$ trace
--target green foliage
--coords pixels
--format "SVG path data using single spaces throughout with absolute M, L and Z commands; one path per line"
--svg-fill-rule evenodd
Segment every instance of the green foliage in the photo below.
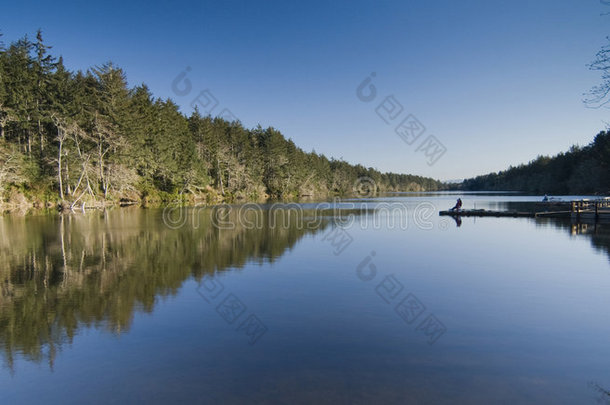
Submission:
M 162 201 L 173 198 L 235 201 L 243 199 L 288 198 L 303 196 L 322 196 L 331 193 L 350 193 L 359 177 L 365 176 L 375 180 L 379 191 L 435 190 L 443 186 L 440 182 L 424 177 L 388 173 L 303 151 L 274 128 L 245 129 L 240 123 L 200 115 L 198 110 L 186 118 L 173 101 L 155 98 L 145 85 L 128 88 L 125 72 L 111 62 L 93 67 L 85 72 L 70 72 L 65 67 L 62 58 L 57 59 L 48 53 L 49 48 L 39 30 L 34 43 L 25 37 L 13 43 L 7 49 L 0 45 L 0 140 L 18 154 L 19 167 L 8 172 L 0 187 L 21 183 L 44 194 L 53 193 L 62 201 L 72 204 L 127 200 Z
M 520 191 L 554 194 L 582 194 L 587 193 L 610 194 L 610 132 L 605 131 L 599 133 L 589 145 L 583 148 L 573 146 L 568 152 L 552 157 L 541 156 L 527 164 L 509 168 L 498 173 L 493 173 L 465 180 L 460 187 L 466 190 L 487 190 Z

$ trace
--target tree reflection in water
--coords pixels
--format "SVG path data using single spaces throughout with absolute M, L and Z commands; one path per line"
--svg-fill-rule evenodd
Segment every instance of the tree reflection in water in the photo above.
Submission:
M 65 343 L 70 343 L 80 328 L 89 327 L 102 328 L 117 334 L 129 329 L 135 311 L 152 312 L 157 298 L 176 294 L 184 281 L 191 277 L 198 279 L 229 268 L 241 267 L 248 261 L 272 262 L 305 235 L 323 230 L 329 224 L 329 218 L 286 216 L 287 220 L 271 222 L 270 211 L 258 211 L 263 226 L 248 226 L 233 218 L 225 218 L 236 224 L 232 229 L 220 229 L 212 225 L 209 210 L 184 210 L 190 218 L 182 228 L 172 230 L 163 224 L 161 211 L 134 208 L 83 214 L 23 217 L 10 216 L 0 217 L 0 339 L 6 363 L 12 370 L 16 353 L 36 362 L 46 360 L 52 368 L 57 353 Z
M 220 229 L 213 225 L 209 210 L 183 209 L 187 216 L 186 225 L 173 230 L 162 222 L 162 210 L 125 208 L 111 211 L 80 214 L 21 217 L 15 216 L 0 217 L 0 343 L 6 364 L 12 369 L 16 354 L 37 362 L 47 361 L 51 367 L 58 351 L 67 343 L 71 343 L 77 332 L 84 327 L 100 328 L 118 334 L 128 329 L 136 311 L 152 312 L 158 297 L 175 295 L 184 282 L 191 277 L 197 280 L 229 268 L 238 268 L 250 261 L 272 262 L 304 236 L 324 230 L 334 218 L 331 211 L 322 216 L 317 211 L 300 215 L 285 215 L 279 220 L 274 215 L 284 215 L 281 211 L 262 210 L 249 213 L 260 217 L 238 222 L 236 210 L 223 220 L 236 225 L 231 229 Z M 590 238 L 594 248 L 610 256 L 610 224 L 573 224 L 569 220 L 531 219 L 538 227 L 550 226 L 563 229 L 573 235 Z M 355 210 L 349 214 L 368 214 Z

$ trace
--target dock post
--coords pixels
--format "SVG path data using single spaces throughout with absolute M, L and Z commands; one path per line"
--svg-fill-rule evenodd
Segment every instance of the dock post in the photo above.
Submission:
M 599 208 L 598 210 L 600 202 L 595 202 L 595 221 L 597 222 L 599 215 Z

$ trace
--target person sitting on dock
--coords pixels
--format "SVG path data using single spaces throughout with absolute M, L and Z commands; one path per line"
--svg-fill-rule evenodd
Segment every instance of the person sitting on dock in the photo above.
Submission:
M 462 202 L 461 198 L 458 198 L 456 204 L 453 208 L 450 209 L 450 211 L 458 211 L 460 210 L 462 206 Z
M 541 200 L 544 202 L 548 202 L 549 200 L 548 196 L 546 195 L 548 194 L 545 194 L 543 199 Z

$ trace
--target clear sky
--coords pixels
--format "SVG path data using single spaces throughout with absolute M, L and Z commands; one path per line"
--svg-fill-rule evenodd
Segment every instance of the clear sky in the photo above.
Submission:
M 353 1 L 213 1 L 3 2 L 0 24 L 5 44 L 40 29 L 55 55 L 63 55 L 68 69 L 83 69 L 111 60 L 126 71 L 130 85 L 146 83 L 157 97 L 171 97 L 185 113 L 191 113 L 190 103 L 207 88 L 219 102 L 212 115 L 227 107 L 245 126 L 274 126 L 304 149 L 389 171 L 419 174 L 442 179 L 456 179 L 498 170 L 528 161 L 540 154 L 552 154 L 566 150 L 573 144 L 587 145 L 610 119 L 608 109 L 587 109 L 582 102 L 584 92 L 601 81 L 599 75 L 586 69 L 610 33 L 610 7 L 599 0 L 522 0 L 500 1 L 481 0 Z M 394 126 L 411 113 L 426 127 L 426 132 L 409 146 L 394 131 Z M 425 154 L 417 148 L 431 134 L 446 147 L 446 152 L 431 166 Z M 389 125 L 376 112 L 376 107 L 392 94 L 404 109 Z M 356 95 L 356 87 L 374 71 L 375 100 L 363 102 Z M 187 68 L 192 90 L 184 96 L 173 92 L 172 81 Z

